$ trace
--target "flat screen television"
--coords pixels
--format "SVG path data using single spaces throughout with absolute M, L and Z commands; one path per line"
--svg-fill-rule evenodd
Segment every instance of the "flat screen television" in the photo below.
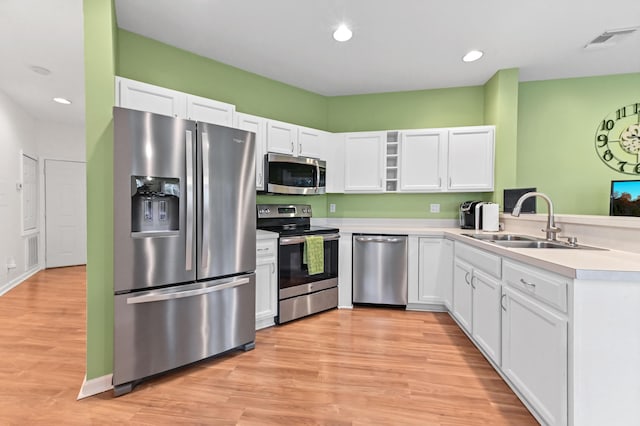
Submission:
M 640 180 L 635 180 L 617 181 L 615 180 L 611 182 L 610 203 L 610 216 L 633 216 L 640 217 Z
M 503 200 L 504 204 L 503 209 L 504 213 L 511 213 L 516 204 L 518 199 L 523 195 L 529 192 L 536 192 L 535 186 L 530 188 L 526 188 L 504 189 L 503 196 Z M 526 199 L 523 204 L 521 209 L 521 213 L 536 213 L 536 199 L 534 197 Z

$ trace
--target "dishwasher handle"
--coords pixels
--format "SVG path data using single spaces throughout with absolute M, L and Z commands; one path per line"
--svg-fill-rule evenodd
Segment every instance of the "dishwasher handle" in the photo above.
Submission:
M 374 243 L 401 243 L 405 241 L 407 237 L 387 236 L 359 236 L 354 238 L 357 242 Z

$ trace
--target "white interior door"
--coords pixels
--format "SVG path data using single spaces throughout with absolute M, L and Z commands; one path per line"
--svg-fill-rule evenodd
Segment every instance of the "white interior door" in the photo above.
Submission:
M 86 164 L 81 162 L 45 160 L 45 196 L 46 252 L 46 268 L 86 264 Z

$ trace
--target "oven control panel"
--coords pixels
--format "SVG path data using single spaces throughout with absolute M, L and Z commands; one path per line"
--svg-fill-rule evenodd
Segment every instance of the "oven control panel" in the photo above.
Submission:
M 308 218 L 312 217 L 312 209 L 310 205 L 298 204 L 291 204 L 287 205 L 277 204 L 257 204 L 257 211 L 258 219 L 273 218 L 285 218 L 302 217 L 300 218 L 308 217 Z

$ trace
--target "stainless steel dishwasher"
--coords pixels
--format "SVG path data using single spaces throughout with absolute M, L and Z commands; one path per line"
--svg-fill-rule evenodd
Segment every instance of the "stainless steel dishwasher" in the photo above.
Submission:
M 407 305 L 407 257 L 408 247 L 406 235 L 381 235 L 353 234 L 353 303 L 396 305 Z

